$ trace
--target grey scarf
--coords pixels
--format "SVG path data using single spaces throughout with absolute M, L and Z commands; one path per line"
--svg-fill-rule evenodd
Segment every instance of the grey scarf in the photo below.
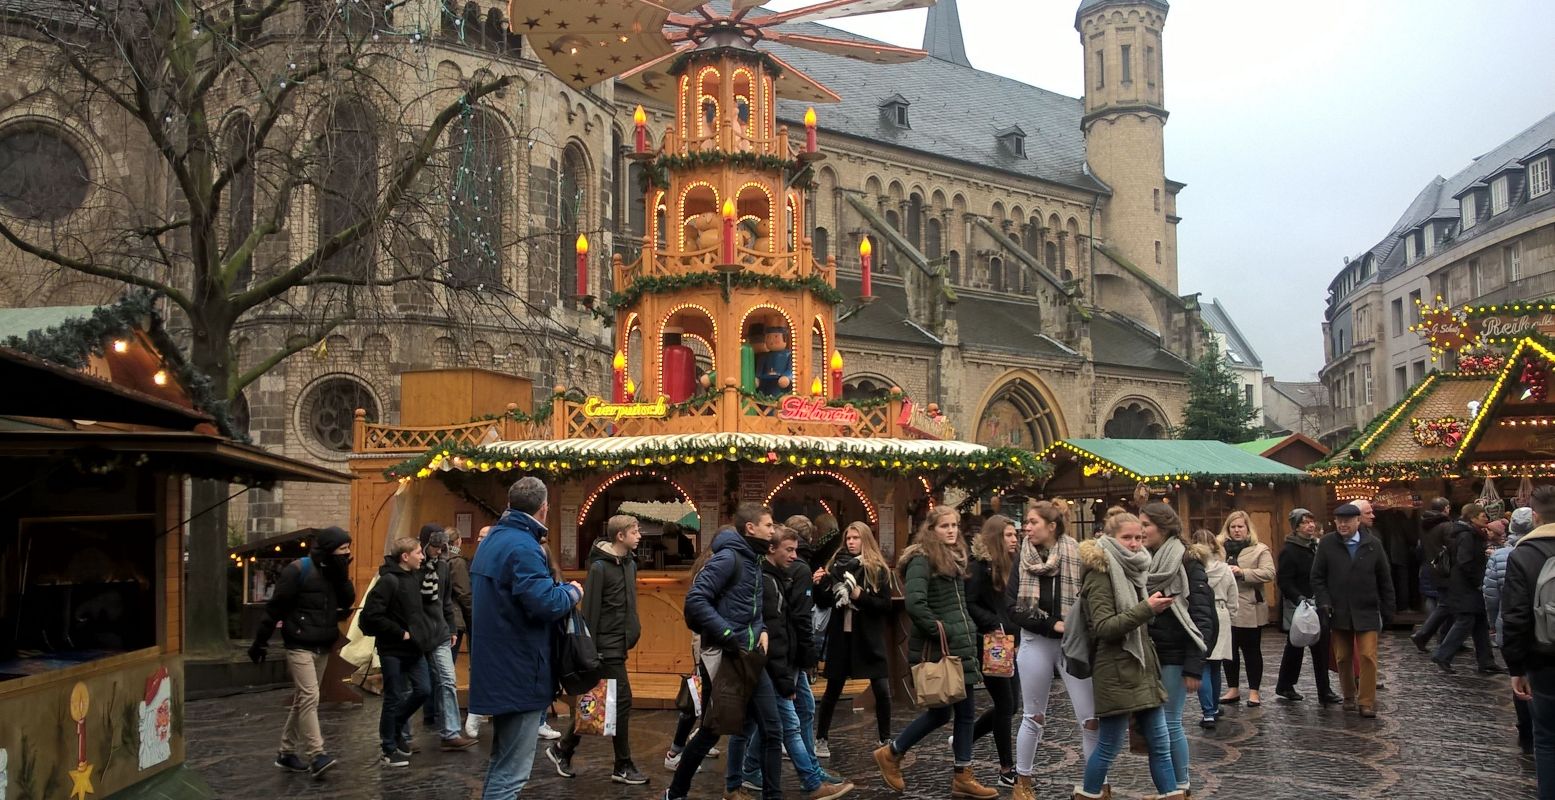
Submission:
M 1190 587 L 1183 559 L 1185 548 L 1181 540 L 1174 537 L 1168 539 L 1153 555 L 1146 583 L 1148 593 L 1160 592 L 1174 597 L 1171 611 L 1200 651 L 1207 652 L 1203 637 L 1189 615 L 1188 598 Z
M 1121 613 L 1139 604 L 1143 600 L 1147 571 L 1150 566 L 1150 553 L 1146 550 L 1131 552 L 1112 536 L 1103 536 L 1098 540 L 1108 556 L 1108 574 L 1112 587 L 1117 612 Z M 1145 653 L 1145 625 L 1130 630 L 1123 642 L 1123 649 L 1137 660 L 1142 666 L 1146 664 Z

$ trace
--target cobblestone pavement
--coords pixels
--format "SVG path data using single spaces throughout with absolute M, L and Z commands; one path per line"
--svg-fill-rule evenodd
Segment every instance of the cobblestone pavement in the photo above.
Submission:
M 1381 659 L 1386 688 L 1379 695 L 1380 720 L 1365 720 L 1317 705 L 1309 667 L 1297 689 L 1310 698 L 1294 705 L 1276 701 L 1271 693 L 1281 645 L 1277 633 L 1264 637 L 1266 701 L 1261 708 L 1230 707 L 1216 730 L 1199 729 L 1197 704 L 1190 697 L 1187 715 L 1195 796 L 1296 800 L 1387 797 L 1391 800 L 1506 800 L 1535 796 L 1532 762 L 1518 753 L 1507 678 L 1472 675 L 1471 659 L 1460 657 L 1460 675 L 1444 677 L 1398 633 L 1382 641 Z M 189 702 L 187 709 L 188 761 L 225 800 L 307 797 L 462 800 L 478 797 L 488 752 L 485 745 L 464 753 L 439 753 L 434 738 L 424 733 L 410 769 L 390 769 L 376 764 L 377 698 L 361 709 L 324 712 L 325 739 L 342 762 L 321 782 L 276 770 L 271 761 L 286 712 L 284 690 Z M 583 773 L 575 780 L 561 779 L 541 755 L 523 797 L 660 798 L 670 778 L 661 761 L 674 724 L 674 712 L 638 712 L 633 715 L 632 732 L 637 765 L 653 779 L 649 787 L 627 787 L 609 783 L 610 747 L 605 741 L 586 741 L 573 763 Z M 1039 755 L 1039 798 L 1065 797 L 1081 773 L 1079 739 L 1059 682 L 1046 739 Z M 833 729 L 828 767 L 858 781 L 857 798 L 897 798 L 881 784 L 871 761 L 873 714 L 840 715 Z M 938 734 L 919 745 L 907 770 L 908 798 L 948 798 L 951 754 Z M 1114 768 L 1113 783 L 1119 799 L 1150 794 L 1144 757 L 1124 754 Z M 723 759 L 710 760 L 693 788 L 692 798 L 721 798 Z M 991 739 L 978 742 L 976 773 L 986 784 L 995 781 L 997 763 Z M 800 796 L 791 772 L 784 776 L 790 797 Z M 911 718 L 910 710 L 895 713 L 898 730 Z

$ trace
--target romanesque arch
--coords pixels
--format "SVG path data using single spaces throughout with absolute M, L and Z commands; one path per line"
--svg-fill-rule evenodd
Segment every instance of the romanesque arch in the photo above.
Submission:
M 1053 394 L 1039 377 L 1027 370 L 1011 370 L 992 383 L 979 404 L 975 442 L 993 447 L 1016 447 L 1038 451 L 1069 435 L 1067 426 Z

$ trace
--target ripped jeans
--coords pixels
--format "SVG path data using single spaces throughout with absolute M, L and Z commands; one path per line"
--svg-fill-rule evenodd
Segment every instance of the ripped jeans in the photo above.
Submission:
M 1075 678 L 1062 669 L 1063 661 L 1059 639 L 1036 635 L 1022 630 L 1020 644 L 1017 650 L 1017 674 L 1020 680 L 1023 705 L 1021 722 L 1016 744 L 1016 772 L 1027 777 L 1033 775 L 1035 755 L 1043 737 L 1055 667 L 1059 669 L 1077 720 L 1081 722 L 1083 754 L 1088 760 L 1097 747 L 1099 735 L 1099 721 L 1095 719 L 1095 705 L 1091 679 Z

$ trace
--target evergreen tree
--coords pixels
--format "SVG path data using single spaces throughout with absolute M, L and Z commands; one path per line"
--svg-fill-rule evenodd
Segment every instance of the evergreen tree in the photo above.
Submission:
M 1237 443 L 1251 440 L 1257 433 L 1256 421 L 1259 411 L 1244 394 L 1226 363 L 1224 356 L 1218 349 L 1212 349 L 1199 359 L 1189 377 L 1189 398 L 1185 411 L 1183 425 L 1176 430 L 1177 438 L 1193 440 L 1217 440 L 1229 443 Z

